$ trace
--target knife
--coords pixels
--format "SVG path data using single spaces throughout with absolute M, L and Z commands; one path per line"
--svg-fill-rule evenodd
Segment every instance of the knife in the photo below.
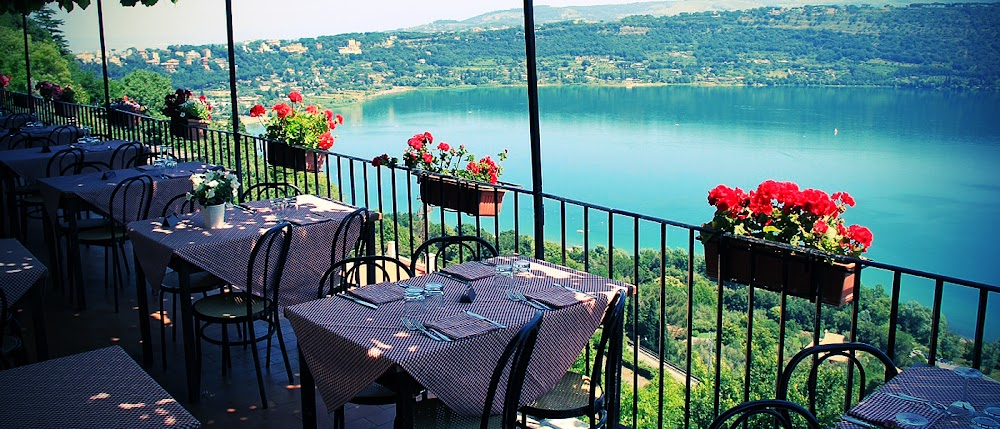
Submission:
M 471 311 L 466 311 L 465 313 L 470 316 L 478 319 L 492 324 L 497 327 L 502 329 L 507 327 L 506 326 L 501 324 L 486 317 L 480 315 Z
M 378 306 L 374 304 L 368 302 L 348 295 L 345 293 L 337 294 L 336 296 L 349 300 L 361 305 L 374 309 L 378 309 Z
M 553 285 L 558 286 L 560 286 L 565 289 L 572 292 L 579 293 L 583 294 L 592 298 L 597 298 L 597 296 L 591 293 L 585 292 L 576 288 L 571 287 L 569 286 L 561 285 L 557 283 L 553 283 Z
M 457 281 L 464 284 L 469 285 L 470 281 L 467 280 L 450 273 L 443 271 L 436 271 L 435 274 Z
M 841 420 L 850 423 L 866 428 L 873 429 L 880 429 L 884 426 L 877 425 L 854 417 L 844 414 L 846 415 L 841 416 Z

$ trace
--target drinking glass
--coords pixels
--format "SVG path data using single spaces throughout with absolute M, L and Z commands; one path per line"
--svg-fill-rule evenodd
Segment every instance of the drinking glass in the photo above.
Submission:
M 984 407 L 983 412 L 986 416 L 994 419 L 995 420 L 1000 420 L 1000 403 L 995 404 L 989 404 Z
M 496 264 L 495 267 L 495 281 L 501 289 L 506 289 L 510 288 L 513 276 L 513 266 L 510 264 Z
M 972 414 L 975 410 L 971 403 L 968 400 L 968 385 L 970 380 L 982 377 L 982 373 L 980 371 L 973 368 L 963 367 L 958 367 L 954 369 L 955 373 L 964 379 L 962 399 L 954 402 L 946 409 L 947 413 L 951 415 L 959 416 Z
M 982 416 L 971 418 L 970 428 L 981 429 L 996 429 L 1000 428 L 1000 422 L 990 417 Z
M 285 198 L 273 198 L 269 200 L 269 204 L 271 208 L 272 213 L 274 214 L 278 221 L 284 220 L 285 202 Z
M 444 307 L 443 288 L 443 283 L 431 282 L 426 284 L 424 293 L 425 297 L 425 306 L 429 312 Z
M 523 273 L 527 273 L 531 271 L 530 270 L 531 265 L 529 260 L 519 258 L 513 262 L 512 267 L 515 275 Z
M 404 293 L 404 305 L 403 318 L 407 320 L 416 321 L 420 319 L 425 309 L 425 298 L 423 289 L 415 287 L 408 287 Z
M 900 412 L 895 415 L 894 419 L 895 421 L 901 429 L 917 429 L 926 428 L 929 424 L 928 419 L 918 414 L 906 412 Z

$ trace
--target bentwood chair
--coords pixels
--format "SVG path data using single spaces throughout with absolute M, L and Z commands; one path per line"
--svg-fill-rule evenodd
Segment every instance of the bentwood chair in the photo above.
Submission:
M 325 272 L 320 281 L 317 298 L 322 298 L 345 292 L 352 288 L 389 281 L 404 280 L 413 277 L 413 273 L 405 263 L 393 257 L 375 255 L 343 259 L 334 264 Z M 360 405 L 386 405 L 395 403 L 398 396 L 392 385 L 399 383 L 393 377 L 387 376 L 368 386 L 348 402 Z M 334 428 L 343 429 L 345 425 L 344 407 L 334 410 Z
M 246 290 L 237 291 L 238 287 L 230 285 L 231 292 L 213 295 L 199 299 L 193 305 L 193 310 L 198 339 L 197 344 L 198 368 L 200 372 L 202 361 L 201 343 L 203 339 L 209 343 L 221 345 L 223 349 L 222 371 L 224 376 L 231 366 L 230 347 L 236 345 L 249 345 L 253 354 L 258 386 L 263 409 L 268 407 L 258 351 L 256 343 L 267 340 L 266 365 L 270 367 L 271 339 L 276 333 L 290 384 L 293 384 L 293 377 L 279 321 L 278 300 L 280 283 L 292 237 L 292 225 L 287 222 L 281 222 L 265 232 L 254 245 L 249 257 Z M 235 341 L 229 337 L 228 328 L 231 323 L 242 329 L 243 338 Z M 213 325 L 221 325 L 221 338 L 216 338 L 208 335 L 207 328 Z M 254 328 L 254 321 L 263 321 L 266 325 L 266 332 L 258 336 Z
M 709 427 L 709 429 L 731 429 L 743 427 L 772 427 L 776 423 L 785 429 L 800 429 L 804 427 L 800 421 L 804 420 L 809 429 L 820 429 L 819 423 L 814 415 L 797 404 L 783 400 L 767 399 L 742 403 L 725 411 L 716 418 Z M 799 415 L 801 419 L 792 419 L 792 413 Z M 726 422 L 735 417 L 732 424 L 727 425 Z M 758 417 L 754 420 L 755 416 L 769 416 L 771 419 Z M 762 418 L 763 422 L 756 421 Z M 743 425 L 747 423 L 752 423 L 747 426 Z
M 42 141 L 22 130 L 18 131 L 10 132 L 0 138 L 0 150 L 8 150 L 23 149 L 41 146 Z
M 121 180 L 113 191 L 109 202 L 107 214 L 109 219 L 106 225 L 79 231 L 77 237 L 80 245 L 93 245 L 105 248 L 105 288 L 107 288 L 107 279 L 111 280 L 114 297 L 115 312 L 119 312 L 119 289 L 123 287 L 124 281 L 121 264 L 127 264 L 125 256 L 124 244 L 128 239 L 126 224 L 132 221 L 147 219 L 152 199 L 153 185 L 153 179 L 147 175 L 141 175 Z M 109 271 L 109 249 L 111 253 L 111 262 Z
M 160 288 L 159 310 L 158 311 L 160 323 L 161 354 L 163 369 L 167 367 L 165 326 L 170 318 L 177 316 L 177 298 L 180 291 L 180 281 L 179 274 L 171 269 L 163 278 Z M 227 285 L 225 281 L 205 271 L 200 270 L 190 273 L 189 277 L 191 294 L 200 293 L 207 297 L 207 292 L 217 289 L 221 290 Z M 187 200 L 187 193 L 182 193 L 171 198 L 165 205 L 160 215 L 163 219 L 172 214 L 183 214 L 194 213 L 200 209 L 196 200 Z M 164 313 L 164 294 L 172 294 L 172 306 L 170 316 Z M 175 323 L 170 323 L 173 325 L 172 340 L 176 342 L 177 331 Z
M 369 220 L 369 214 L 367 208 L 360 208 L 347 215 L 341 222 L 335 232 L 331 247 L 331 267 L 339 261 L 350 258 L 362 256 L 366 254 L 366 242 L 363 237 L 365 229 Z
M 48 135 L 48 145 L 60 145 L 69 144 L 75 142 L 81 135 L 80 129 L 73 125 L 61 125 L 54 128 Z
M 109 164 L 112 169 L 124 169 L 136 167 L 140 154 L 143 153 L 142 143 L 135 141 L 119 145 L 113 152 Z
M 603 317 L 600 340 L 589 374 L 572 371 L 568 371 L 550 391 L 529 405 L 522 407 L 519 411 L 525 416 L 548 419 L 561 419 L 579 417 L 588 417 L 590 429 L 607 427 L 608 422 L 615 423 L 618 417 L 621 370 L 626 296 L 624 291 L 619 291 L 612 299 Z M 527 418 L 522 418 L 522 424 L 526 424 Z
M 0 369 L 4 369 L 11 365 L 6 362 L 12 362 L 13 355 L 19 351 L 23 352 L 23 342 L 19 335 L 7 334 L 9 327 L 7 322 L 13 321 L 8 307 L 9 303 L 6 295 L 2 288 L 0 290 Z
M 27 113 L 18 113 L 16 114 L 12 114 L 7 117 L 2 126 L 2 128 L 11 129 L 23 126 L 26 123 L 33 120 L 32 115 Z
M 477 236 L 461 235 L 457 236 L 442 236 L 429 239 L 420 245 L 411 257 L 411 267 L 416 271 L 420 271 L 418 267 L 423 266 L 423 272 L 429 273 L 445 267 L 470 261 L 476 261 L 496 257 L 498 253 L 494 246 L 487 241 Z
M 240 197 L 241 201 L 257 201 L 266 200 L 274 198 L 283 198 L 296 197 L 304 194 L 299 188 L 292 184 L 281 182 L 259 182 L 244 189 Z
M 869 386 L 866 370 L 859 357 L 858 353 L 868 354 L 875 358 L 881 363 L 884 370 L 884 380 L 888 381 L 898 374 L 898 370 L 886 354 L 879 349 L 866 343 L 852 342 L 853 343 L 829 344 L 823 344 L 807 348 L 794 355 L 784 369 L 778 381 L 776 394 L 778 399 L 787 400 L 789 395 L 790 383 L 793 374 L 798 365 L 803 361 L 810 357 L 811 365 L 807 385 L 810 412 L 816 413 L 817 388 L 818 372 L 822 364 L 828 360 L 833 361 L 839 360 L 850 363 L 849 367 L 857 368 L 859 376 L 857 382 L 858 400 L 862 399 L 867 391 L 873 391 L 877 386 Z
M 464 428 L 497 429 L 512 429 L 518 427 L 517 413 L 528 365 L 535 346 L 544 314 L 539 310 L 529 322 L 524 325 L 506 346 L 492 373 L 481 415 L 477 416 L 460 415 L 451 410 L 438 399 L 421 400 L 416 404 L 414 412 L 414 427 L 425 429 Z M 499 388 L 499 382 L 505 372 L 508 373 L 501 415 L 491 416 L 492 406 Z
M 40 218 L 44 200 L 36 183 L 31 183 L 18 187 L 15 191 L 18 197 L 18 202 L 20 209 L 20 213 L 21 231 L 27 231 L 27 220 L 29 216 L 36 219 Z M 55 152 L 49 160 L 45 172 L 45 177 L 56 177 L 67 171 L 67 167 L 78 165 L 84 158 L 83 150 L 79 148 L 67 148 Z M 77 174 L 76 170 L 70 169 L 68 173 L 73 174 Z

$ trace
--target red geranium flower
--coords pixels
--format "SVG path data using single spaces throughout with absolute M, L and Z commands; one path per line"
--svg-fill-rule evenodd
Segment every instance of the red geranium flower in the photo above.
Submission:
M 331 148 L 334 144 L 334 138 L 329 132 L 325 132 L 319 135 L 318 147 L 323 150 L 327 150 Z
M 327 121 L 331 121 L 333 119 L 334 115 L 332 111 L 328 109 L 324 111 L 324 112 Z
M 423 153 L 423 161 L 428 164 L 432 163 L 434 159 L 434 157 L 433 155 L 429 153 L 425 153 L 424 155 Z
M 287 117 L 293 113 L 293 109 L 285 103 L 281 103 L 274 106 L 271 110 L 275 111 L 279 118 L 283 119 Z
M 310 114 L 316 114 L 319 112 L 317 107 L 315 105 L 311 105 L 306 108 L 306 112 Z
M 252 107 L 250 111 L 250 116 L 253 117 L 259 117 L 265 114 L 267 112 L 266 111 L 263 105 L 257 104 Z
M 442 143 L 439 143 L 438 148 L 439 150 L 446 151 L 450 150 L 450 145 L 444 142 L 440 142 Z
M 343 124 L 344 120 L 344 117 L 340 114 L 336 114 L 335 116 L 337 120 L 336 122 L 340 124 Z
M 294 103 L 299 103 L 303 101 L 303 97 L 300 92 L 294 91 L 288 94 L 288 96 L 290 101 Z

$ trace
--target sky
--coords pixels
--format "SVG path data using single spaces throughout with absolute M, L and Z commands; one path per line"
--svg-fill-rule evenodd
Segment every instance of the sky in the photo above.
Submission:
M 392 30 L 424 24 L 443 19 L 464 20 L 487 12 L 524 7 L 521 0 L 431 0 L 427 1 L 395 0 L 336 1 L 324 0 L 233 0 L 234 35 L 235 41 L 264 39 L 290 39 L 355 32 Z M 123 49 L 133 47 L 163 47 L 176 44 L 226 44 L 225 2 L 220 0 L 179 0 L 177 4 L 162 0 L 155 6 L 122 7 L 117 0 L 104 0 L 106 39 L 109 49 Z M 86 10 L 77 9 L 70 13 L 60 10 L 57 16 L 65 21 L 64 29 L 72 51 L 98 51 L 100 46 L 95 0 Z M 536 0 L 535 5 L 566 6 L 637 3 L 642 0 Z

